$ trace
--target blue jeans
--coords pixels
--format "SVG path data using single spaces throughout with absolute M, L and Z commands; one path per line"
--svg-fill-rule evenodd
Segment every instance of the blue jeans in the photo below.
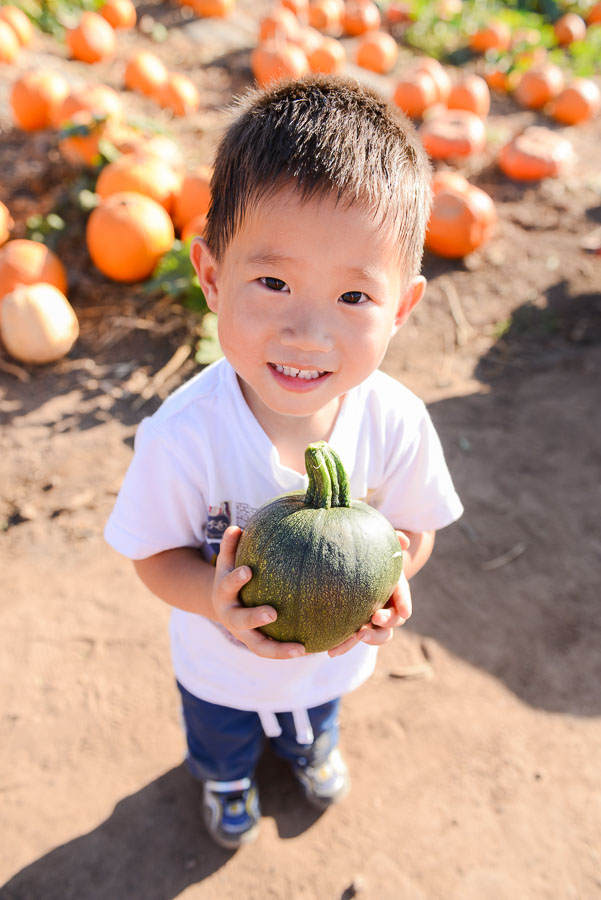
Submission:
M 182 699 L 182 709 L 188 748 L 187 764 L 192 775 L 197 779 L 226 781 L 252 777 L 264 747 L 265 736 L 259 715 L 255 712 L 235 709 L 214 704 L 196 697 L 177 682 Z M 277 713 L 277 720 L 282 732 L 280 736 L 270 738 L 272 748 L 277 755 L 297 765 L 317 765 L 324 761 L 338 742 L 338 724 L 340 700 L 336 699 L 307 711 L 315 740 L 310 744 L 298 744 L 292 713 Z

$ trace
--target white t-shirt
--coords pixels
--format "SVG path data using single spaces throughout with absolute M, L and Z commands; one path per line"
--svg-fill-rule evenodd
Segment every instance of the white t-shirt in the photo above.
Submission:
M 142 559 L 173 547 L 199 547 L 209 561 L 218 553 L 221 536 L 229 523 L 244 527 L 256 508 L 281 493 L 307 488 L 307 477 L 281 464 L 278 452 L 249 409 L 230 363 L 221 358 L 182 386 L 150 417 L 141 422 L 135 439 L 135 452 L 104 533 L 108 543 L 130 559 Z M 382 512 L 396 528 L 417 531 L 443 528 L 459 517 L 463 510 L 448 472 L 440 442 L 423 402 L 395 380 L 378 370 L 344 397 L 329 443 L 338 452 L 349 477 L 352 498 L 365 500 Z M 193 695 L 220 705 L 268 713 L 312 708 L 347 693 L 363 683 L 372 674 L 378 649 L 361 643 L 344 655 L 330 659 L 326 652 L 285 660 L 259 658 L 217 624 L 202 616 L 173 608 L 170 624 L 172 657 L 176 678 Z

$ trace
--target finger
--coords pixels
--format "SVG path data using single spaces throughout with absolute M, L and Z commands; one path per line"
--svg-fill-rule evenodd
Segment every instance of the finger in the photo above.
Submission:
M 342 655 L 355 646 L 360 641 L 360 633 L 357 632 L 335 647 L 328 650 L 328 654 L 331 658 Z
M 241 529 L 237 526 L 229 526 L 223 533 L 220 549 L 216 562 L 216 569 L 218 573 L 230 571 L 235 567 L 235 557 L 239 539 L 242 533 Z
M 274 608 L 269 606 L 251 607 L 248 608 L 242 605 L 235 603 L 225 610 L 223 621 L 227 628 L 235 632 L 259 628 L 275 621 L 278 616 Z
M 216 574 L 216 578 L 213 595 L 213 605 L 220 618 L 225 615 L 228 610 L 233 607 L 239 608 L 238 591 L 252 578 L 252 572 L 249 566 L 242 566 L 222 573 Z
M 394 636 L 394 628 L 373 628 L 363 632 L 361 638 L 362 642 L 372 646 L 379 646 L 392 640 Z
M 296 658 L 305 655 L 306 651 L 303 645 L 299 643 L 287 642 L 280 642 L 272 639 L 255 630 L 251 630 L 244 633 L 241 637 L 248 648 L 261 657 L 273 659 L 283 659 Z
M 373 625 L 382 628 L 393 628 L 398 626 L 404 624 L 408 617 L 404 617 L 395 607 L 387 607 L 377 611 L 372 617 L 371 621 Z
M 402 574 L 393 591 L 389 603 L 393 605 L 396 611 L 405 621 L 412 616 L 412 603 L 411 592 L 408 579 Z
M 395 530 L 400 543 L 402 551 L 406 551 L 410 546 L 410 539 L 404 532 L 400 530 Z

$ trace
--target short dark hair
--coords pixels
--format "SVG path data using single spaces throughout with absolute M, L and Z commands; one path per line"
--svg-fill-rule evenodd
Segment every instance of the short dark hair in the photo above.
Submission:
M 399 243 L 399 257 L 407 266 L 408 279 L 419 272 L 430 205 L 430 164 L 412 123 L 394 106 L 376 93 L 348 78 L 314 75 L 297 80 L 280 82 L 261 90 L 252 89 L 234 105 L 234 118 L 218 146 L 211 185 L 212 198 L 204 237 L 218 262 L 253 204 L 287 187 L 297 190 L 302 198 L 334 196 L 337 202 L 350 205 L 358 203 L 373 211 L 376 221 L 391 224 Z

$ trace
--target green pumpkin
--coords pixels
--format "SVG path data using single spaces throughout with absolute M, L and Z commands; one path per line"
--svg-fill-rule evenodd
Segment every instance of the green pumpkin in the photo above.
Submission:
M 351 635 L 388 601 L 402 570 L 402 554 L 397 534 L 386 518 L 378 511 L 364 502 L 350 499 L 348 479 L 339 457 L 327 443 L 322 441 L 309 445 L 305 452 L 305 464 L 309 480 L 307 492 L 292 492 L 276 498 L 261 507 L 252 517 L 240 538 L 235 566 L 249 565 L 254 577 L 240 591 L 241 602 L 248 607 L 270 604 L 279 613 L 276 621 L 261 628 L 262 632 L 275 640 L 301 642 L 308 652 L 322 652 L 336 646 Z

